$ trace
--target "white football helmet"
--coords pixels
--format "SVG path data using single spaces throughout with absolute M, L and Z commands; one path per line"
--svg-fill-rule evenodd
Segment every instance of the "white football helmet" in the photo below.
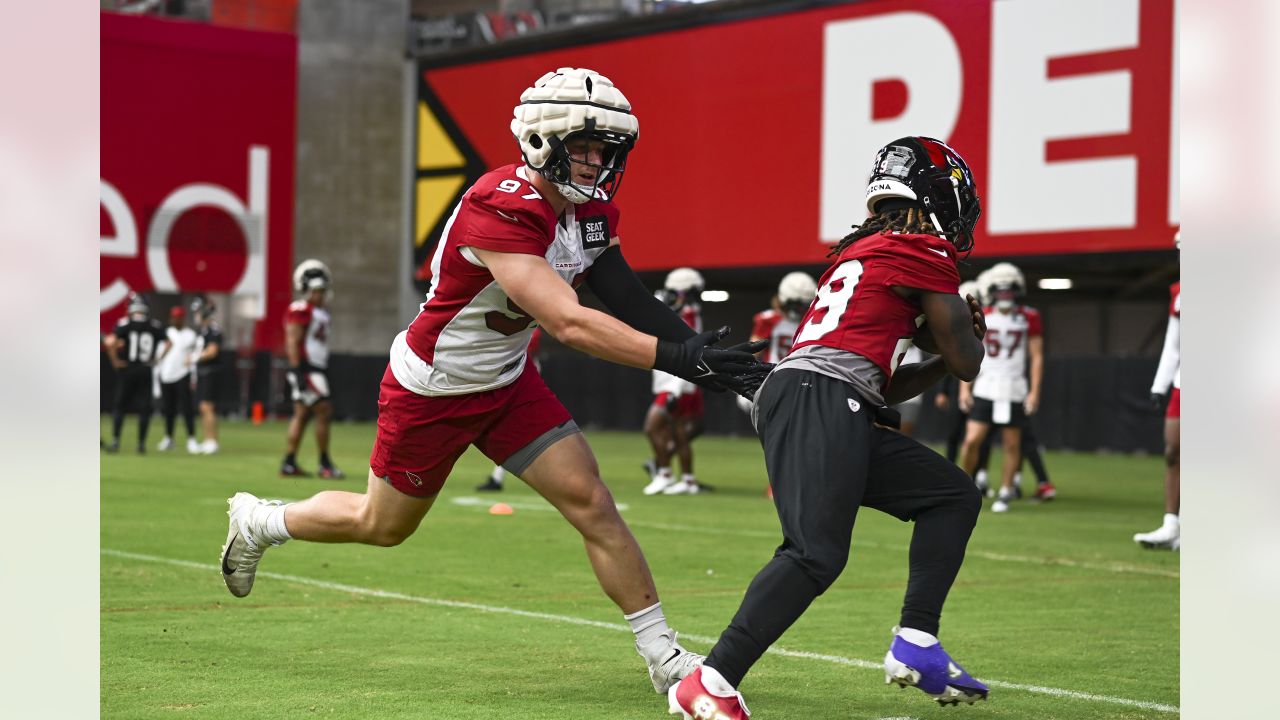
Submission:
M 790 273 L 783 277 L 778 287 L 777 294 L 779 304 L 784 315 L 792 321 L 798 321 L 812 303 L 817 291 L 817 282 L 807 273 L 797 271 Z
M 660 294 L 663 300 L 674 309 L 679 309 L 687 305 L 697 303 L 705 286 L 702 275 L 695 269 L 687 267 L 681 267 L 673 270 L 666 276 L 663 289 Z
M 984 307 L 987 303 L 978 281 L 972 280 L 964 282 L 959 285 L 958 293 L 962 299 L 967 297 L 965 296 L 971 295 L 981 303 Z
M 984 292 L 989 300 L 999 310 L 1007 312 L 1013 308 L 1025 295 L 1026 287 L 1025 277 L 1020 269 L 1011 263 L 1003 262 L 995 265 L 980 276 L 980 283 L 985 279 Z
M 331 273 L 328 267 L 322 261 L 313 258 L 305 260 L 296 267 L 293 276 L 295 291 L 304 293 L 313 290 L 331 290 Z
M 553 184 L 565 198 L 577 205 L 594 198 L 608 201 L 618 192 L 627 157 L 638 137 L 638 120 L 631 112 L 631 105 L 609 79 L 589 69 L 566 67 L 547 73 L 522 93 L 520 105 L 516 106 L 510 127 L 518 142 L 526 164 Z M 597 169 L 595 182 L 589 186 L 573 182 L 570 158 L 564 147 L 565 140 L 574 133 L 605 144 L 601 164 L 587 163 Z

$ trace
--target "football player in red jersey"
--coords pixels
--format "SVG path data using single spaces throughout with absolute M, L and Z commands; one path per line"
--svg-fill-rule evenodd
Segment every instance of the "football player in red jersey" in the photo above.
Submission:
M 644 426 L 654 457 L 646 463 L 646 470 L 651 466 L 650 481 L 643 490 L 645 495 L 662 495 L 699 494 L 704 488 L 695 477 L 692 441 L 701 434 L 704 403 L 701 390 L 692 383 L 655 369 L 652 380 L 654 399 L 647 411 Z M 705 284 L 701 274 L 693 268 L 683 267 L 671 270 L 657 295 L 695 331 L 701 331 L 700 296 Z M 680 458 L 682 474 L 679 480 L 674 477 L 671 468 L 672 456 Z
M 326 305 L 331 293 L 332 276 L 327 266 L 320 260 L 306 259 L 294 271 L 295 290 L 303 294 L 302 298 L 290 304 L 285 318 L 286 350 L 289 366 L 286 376 L 294 406 L 294 413 L 286 433 L 286 452 L 280 467 L 280 476 L 306 476 L 310 475 L 298 466 L 296 456 L 308 423 L 314 416 L 320 478 L 343 479 L 346 475 L 334 465 L 329 454 L 329 444 L 332 410 L 327 364 L 330 351 L 331 317 Z
M 1165 341 L 1156 374 L 1151 389 L 1151 403 L 1154 409 L 1165 413 L 1164 433 L 1166 473 L 1165 478 L 1165 512 L 1162 525 L 1153 531 L 1135 534 L 1133 540 L 1148 549 L 1180 550 L 1180 308 L 1180 282 L 1175 282 L 1170 289 L 1171 298 Z M 1175 236 L 1175 244 L 1180 247 L 1180 233 Z
M 963 468 L 974 478 L 981 491 L 985 490 L 985 475 L 979 478 L 980 450 L 993 425 L 1001 428 L 1004 456 L 1001 488 L 991 509 L 995 512 L 1007 512 L 1016 494 L 1014 483 L 1024 456 L 1023 430 L 1031 416 L 1037 412 L 1043 377 L 1044 357 L 1043 328 L 1040 312 L 1022 303 L 1026 285 L 1022 272 L 1011 263 L 1001 262 L 989 269 L 978 279 L 991 303 L 986 309 L 988 329 L 984 344 L 987 354 L 982 371 L 973 383 L 961 383 L 958 405 L 969 415 L 961 457 Z M 1052 499 L 1057 493 L 1043 473 L 1044 484 L 1037 488 L 1037 498 Z M 1036 463 L 1043 472 L 1043 464 L 1036 449 Z
M 581 535 L 599 584 L 631 625 L 655 691 L 663 692 L 701 663 L 701 657 L 682 648 L 665 619 L 647 562 L 599 475 L 598 464 L 572 417 L 541 379 L 526 351 L 536 325 L 564 344 L 603 359 L 751 394 L 768 371 L 747 348 L 711 348 L 729 329 L 696 333 L 645 287 L 623 258 L 618 234 L 619 212 L 613 201 L 639 128 L 629 102 L 608 78 L 586 69 L 563 68 L 546 74 L 523 93 L 510 124 L 525 161 L 487 172 L 461 197 L 433 252 L 431 287 L 416 319 L 394 339 L 380 391 L 378 424 L 365 493 L 326 491 L 300 502 L 283 504 L 240 492 L 230 499 L 230 521 L 222 562 L 223 579 L 233 596 L 249 595 L 263 551 L 290 539 L 394 546 L 410 537 L 430 510 L 457 459 L 472 444 L 546 498 Z M 612 315 L 580 305 L 574 288 L 585 280 Z
M 736 687 L 756 661 L 840 575 L 848 559 L 852 530 L 859 507 L 874 508 L 915 525 L 911 542 L 909 580 L 900 619 L 884 663 L 887 680 L 916 686 L 945 704 L 986 698 L 987 688 L 952 661 L 936 639 L 942 606 L 960 567 L 982 503 L 976 488 L 964 472 L 915 440 L 877 423 L 892 420 L 885 406 L 919 394 L 950 372 L 965 381 L 976 377 L 983 359 L 984 318 L 978 303 L 958 296 L 957 254 L 968 252 L 981 207 L 968 165 L 953 149 L 934 139 L 907 136 L 879 150 L 867 190 L 868 219 L 831 251 L 835 260 L 819 281 L 818 294 L 802 321 L 792 347 L 758 391 L 753 408 L 784 539 L 771 560 L 752 580 L 738 611 L 700 668 L 669 692 L 669 709 L 686 717 L 742 719 L 749 715 Z M 912 339 L 937 357 L 915 365 L 898 366 Z

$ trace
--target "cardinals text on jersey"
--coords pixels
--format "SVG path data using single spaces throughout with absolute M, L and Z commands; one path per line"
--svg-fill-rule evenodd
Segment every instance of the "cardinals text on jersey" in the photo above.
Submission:
M 958 293 L 959 280 L 952 244 L 944 238 L 928 235 L 890 233 L 868 236 L 847 247 L 820 279 L 817 296 L 801 322 L 789 357 L 795 357 L 798 350 L 811 346 L 823 346 L 854 353 L 873 363 L 882 375 L 874 383 L 882 389 L 904 355 L 923 316 L 919 303 L 899 296 L 892 288 L 898 286 L 942 293 Z
M 326 308 L 315 306 L 306 300 L 298 300 L 289 305 L 285 320 L 286 324 L 301 324 L 304 328 L 304 339 L 302 345 L 302 359 L 310 366 L 321 369 L 326 369 L 329 355 L 330 316 Z
M 550 204 L 535 190 L 523 165 L 508 165 L 483 175 L 464 195 L 447 222 L 431 261 L 432 284 L 417 317 L 392 344 L 390 366 L 399 384 L 416 393 L 429 396 L 475 393 L 508 385 L 518 378 L 525 365 L 526 349 L 536 322 L 508 297 L 470 248 L 541 256 L 569 285 L 578 286 L 594 261 L 618 233 L 618 211 L 612 204 L 596 201 L 569 206 L 558 220 Z
M 1027 348 L 1029 338 L 1042 336 L 1041 316 L 1037 310 L 1026 306 L 1016 306 L 1007 314 L 994 308 L 987 308 L 985 315 L 987 330 L 984 341 L 986 355 L 979 374 L 974 383 L 973 392 L 976 397 L 994 401 L 1022 402 L 1026 399 L 1029 389 L 1026 374 L 1029 356 Z

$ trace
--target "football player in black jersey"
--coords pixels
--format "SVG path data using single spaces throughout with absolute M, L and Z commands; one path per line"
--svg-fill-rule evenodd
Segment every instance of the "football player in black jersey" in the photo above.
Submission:
M 196 372 L 197 376 L 196 397 L 202 422 L 203 440 L 199 447 L 201 454 L 215 454 L 218 450 L 218 437 L 216 403 L 218 397 L 221 369 L 222 331 L 213 318 L 216 307 L 211 301 L 198 298 L 192 302 L 191 311 L 197 326 L 199 338 L 197 346 Z
M 112 334 L 106 336 L 105 347 L 109 358 L 117 373 L 113 412 L 112 441 L 104 449 L 108 452 L 119 451 L 121 433 L 125 414 L 133 407 L 139 414 L 139 430 L 137 452 L 143 454 L 152 408 L 152 371 L 155 360 L 162 352 L 162 345 L 168 342 L 164 328 L 158 320 L 150 318 L 149 307 L 145 299 L 135 293 L 129 296 L 126 316 L 118 322 Z

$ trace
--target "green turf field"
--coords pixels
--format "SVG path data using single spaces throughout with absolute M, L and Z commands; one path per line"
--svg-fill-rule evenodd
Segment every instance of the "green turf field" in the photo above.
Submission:
M 537 496 L 514 480 L 500 497 L 472 492 L 489 467 L 477 452 L 464 457 L 419 533 L 397 548 L 292 544 L 267 552 L 251 597 L 231 598 L 220 580 L 217 557 L 227 529 L 225 499 L 237 490 L 295 500 L 323 489 L 363 490 L 373 432 L 371 424 L 340 424 L 334 428 L 334 458 L 353 478 L 342 482 L 277 478 L 284 425 L 223 424 L 222 453 L 211 457 L 132 452 L 136 428 L 131 417 L 120 455 L 102 457 L 101 690 L 104 718 L 666 718 L 666 698 L 655 695 L 620 613 L 599 590 L 576 533 Z M 755 667 L 741 687 L 755 718 L 929 719 L 934 718 L 1102 719 L 1175 717 L 1178 712 L 1178 555 L 1138 549 L 1130 535 L 1156 527 L 1161 517 L 1161 459 L 1050 453 L 1047 459 L 1061 498 L 1041 506 L 1019 501 L 1006 516 L 984 512 L 943 618 L 941 641 L 970 672 L 993 686 L 989 703 L 942 709 L 917 690 L 886 686 L 879 668 L 905 587 L 909 526 L 869 510 L 860 514 L 849 565 L 843 576 Z M 779 541 L 758 444 L 752 439 L 703 438 L 696 443 L 699 477 L 719 490 L 695 497 L 643 497 L 645 444 L 639 434 L 588 433 L 623 514 L 646 550 L 668 617 L 689 648 L 705 652 L 736 609 L 743 590 Z M 489 515 L 488 505 L 500 499 L 517 508 L 511 516 Z M 314 469 L 314 440 L 309 436 L 298 459 Z

